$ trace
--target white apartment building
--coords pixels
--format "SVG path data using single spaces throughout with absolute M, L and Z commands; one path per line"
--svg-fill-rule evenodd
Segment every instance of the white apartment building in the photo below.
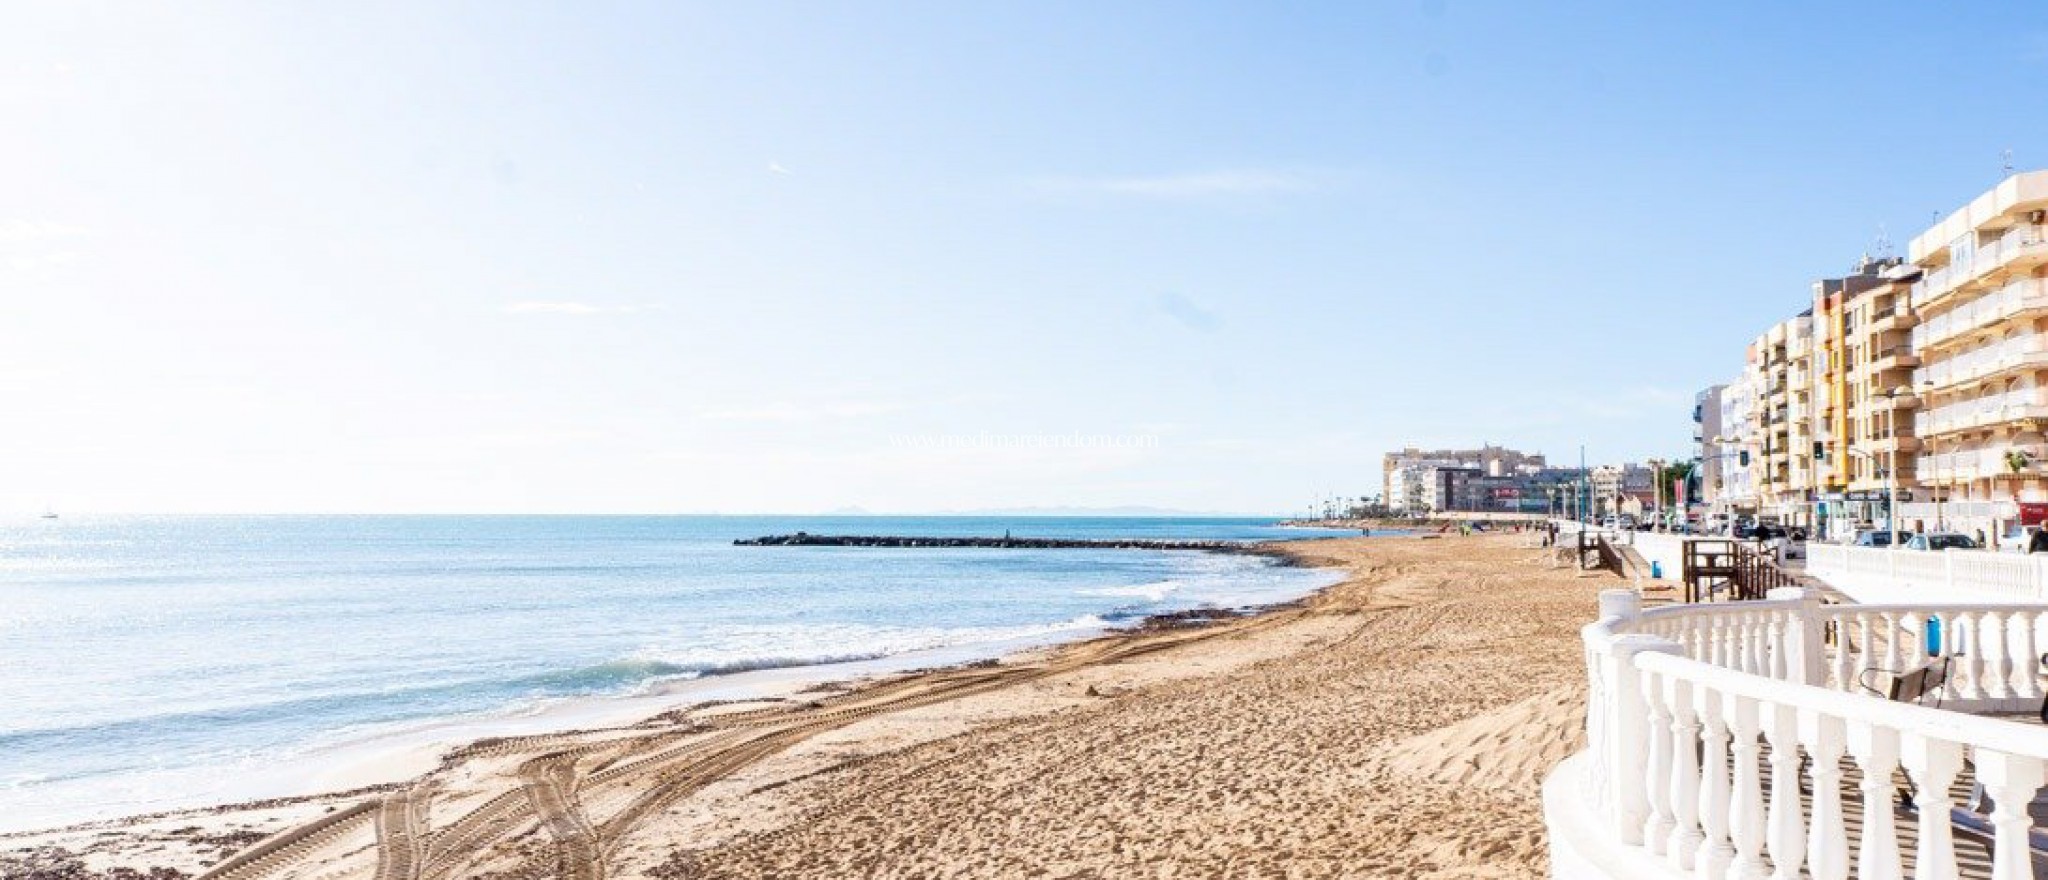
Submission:
M 1914 420 L 1920 445 L 1917 476 L 1936 502 L 1911 506 L 1905 513 L 1929 526 L 1997 535 L 2010 520 L 2038 518 L 2048 501 L 2048 443 L 2042 432 L 2048 424 L 2048 170 L 2011 175 L 1910 242 L 1909 257 L 1925 274 L 1912 286 L 1911 301 L 1922 322 L 1911 333 L 1921 365 L 1915 375 L 1923 407 Z
M 1761 470 L 1761 463 L 1754 458 L 1760 449 L 1759 439 L 1762 432 L 1758 404 L 1761 388 L 1755 371 L 1747 371 L 1722 387 L 1717 401 L 1719 406 L 1719 432 L 1705 439 L 1712 446 L 1703 456 L 1703 462 L 1712 461 L 1705 488 L 1710 510 L 1720 514 L 1752 514 L 1757 511 L 1759 500 L 1755 474 Z

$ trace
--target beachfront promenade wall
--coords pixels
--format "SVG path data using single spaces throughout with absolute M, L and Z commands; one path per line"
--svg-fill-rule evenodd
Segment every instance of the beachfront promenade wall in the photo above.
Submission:
M 2048 602 L 2048 555 L 2030 555 L 1972 550 L 1951 550 L 1935 552 L 1813 544 L 1808 547 L 1807 571 L 1860 600 L 1888 601 L 1939 596 L 1944 597 L 1967 596 L 1971 602 Z
M 1859 878 L 1957 878 L 1962 872 L 1950 818 L 1957 781 L 1980 783 L 1993 802 L 1992 878 L 2032 878 L 2029 805 L 2048 774 L 2048 729 L 1971 713 L 2037 709 L 2043 697 L 2037 628 L 2048 619 L 2048 606 L 1940 601 L 1882 605 L 1823 605 L 1818 590 L 1781 587 L 1765 601 L 1671 606 L 1645 610 L 1632 589 L 1603 592 L 1598 620 L 1582 630 L 1588 678 L 1587 749 L 1559 764 L 1543 787 L 1554 878 L 1845 878 L 1853 865 Z M 1885 675 L 1924 661 L 1928 621 L 1938 618 L 1946 634 L 1951 675 L 1935 692 L 1940 709 L 1883 700 L 1866 690 Z M 1895 771 L 1903 770 L 1916 813 L 1895 814 Z M 1902 838 L 1900 824 L 1919 825 Z

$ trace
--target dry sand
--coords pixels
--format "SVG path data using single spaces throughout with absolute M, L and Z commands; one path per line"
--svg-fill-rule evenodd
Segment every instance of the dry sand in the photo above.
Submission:
M 1350 578 L 1297 608 L 1209 626 L 1099 640 L 986 664 L 807 692 L 798 700 L 695 708 L 624 727 L 490 743 L 456 752 L 420 781 L 375 792 L 206 811 L 0 839 L 0 877 L 176 876 L 208 869 L 230 878 L 416 878 L 1153 877 L 1539 877 L 1547 873 L 1537 784 L 1551 764 L 1581 747 L 1583 673 L 1576 629 L 1592 617 L 1595 592 L 1616 580 L 1554 568 L 1519 535 L 1325 540 L 1286 546 L 1305 561 L 1348 568 Z

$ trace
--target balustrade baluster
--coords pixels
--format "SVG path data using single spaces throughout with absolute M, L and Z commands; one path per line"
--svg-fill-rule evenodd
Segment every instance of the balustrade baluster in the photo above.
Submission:
M 1698 813 L 1700 725 L 1692 704 L 1692 688 L 1690 683 L 1673 678 L 1664 682 L 1666 693 L 1665 701 L 1671 711 L 1671 743 L 1669 753 L 1671 764 L 1669 801 L 1673 812 L 1673 823 L 1665 853 L 1671 865 L 1681 870 L 1690 870 L 1702 839 Z
M 1995 804 L 1991 818 L 1994 829 L 1992 880 L 2029 880 L 2033 877 L 2029 833 L 2033 823 L 2027 808 L 2044 782 L 2042 763 L 2039 759 L 1990 751 L 1977 747 L 1974 756 L 1978 775 Z
M 1769 743 L 1772 780 L 1767 817 L 1769 854 L 1773 867 L 1772 880 L 1798 880 L 1805 857 L 1806 834 L 1799 789 L 1800 763 L 1798 721 L 1796 710 L 1789 706 L 1765 705 L 1762 716 L 1764 733 Z
M 1975 615 L 1969 612 L 1955 612 L 1944 617 L 1945 629 L 1942 633 L 1942 652 L 1952 657 L 1950 666 L 1956 680 L 1956 686 L 1951 692 L 1959 699 L 1974 700 L 1982 697 L 1983 693 L 1979 683 L 1976 644 L 1977 640 L 1971 637 Z
M 1729 812 L 1729 830 L 1735 857 L 1727 872 L 1730 878 L 1762 878 L 1767 868 L 1762 858 L 1765 826 L 1760 767 L 1760 730 L 1759 705 L 1754 699 L 1730 694 L 1724 699 L 1723 707 L 1731 740 L 1731 753 L 1733 764 L 1733 787 Z
M 1812 809 L 1807 858 L 1810 873 L 1814 880 L 1845 880 L 1849 871 L 1846 821 L 1840 798 L 1841 773 L 1839 762 L 1844 752 L 1844 732 L 1841 720 L 1809 711 L 1801 711 L 1801 738 L 1810 756 L 1809 782 L 1812 793 Z
M 1957 880 L 1958 872 L 1950 823 L 1946 820 L 1953 805 L 1949 789 L 1963 766 L 1961 746 L 1907 732 L 1901 737 L 1902 761 L 1915 786 L 1914 801 L 1916 813 L 1920 817 L 1914 863 L 1914 880 Z
M 1655 856 L 1665 852 L 1673 826 L 1672 793 L 1672 712 L 1667 703 L 1667 688 L 1659 675 L 1644 670 L 1641 674 L 1641 685 L 1648 711 L 1648 734 L 1646 770 L 1646 789 L 1648 809 L 1643 828 L 1644 845 Z
M 1730 800 L 1730 735 L 1721 696 L 1709 688 L 1694 686 L 1695 710 L 1703 728 L 1699 809 L 1703 838 L 1695 856 L 1694 869 L 1696 875 L 1703 878 L 1719 878 L 1726 872 L 1735 857 L 1729 838 Z
M 1995 611 L 1983 613 L 1977 625 L 1977 643 L 1983 666 L 1983 689 L 1986 697 L 1992 699 L 2004 699 L 2012 696 L 2011 681 L 2011 666 L 2007 660 L 2008 642 L 2007 617 Z
M 1737 649 L 1737 629 L 1733 622 L 1732 616 L 1725 614 L 1718 616 L 1716 622 L 1719 643 L 1718 666 L 1733 668 L 1738 662 L 1739 653 Z
M 1750 672 L 1751 650 L 1751 639 L 1750 614 L 1746 611 L 1738 611 L 1730 616 L 1731 646 L 1730 668 L 1746 673 Z
M 1835 690 L 1853 690 L 1849 619 L 1846 613 L 1837 612 L 1828 615 L 1834 625 L 1835 641 L 1833 648 L 1832 666 Z
M 1847 728 L 1849 750 L 1861 771 L 1860 791 L 1863 821 L 1857 858 L 1857 874 L 1860 880 L 1896 880 L 1902 876 L 1893 811 L 1892 775 L 1898 760 L 1898 735 L 1889 729 L 1862 722 L 1853 722 Z
M 1883 664 L 1886 669 L 1896 670 L 1905 668 L 1909 661 L 1902 657 L 1900 630 L 1898 626 L 1899 616 L 1893 613 L 1882 613 L 1880 617 L 1885 635 L 1884 659 Z
M 1902 615 L 1900 637 L 1901 643 L 1901 667 L 1911 666 L 1925 659 L 1924 634 L 1924 621 L 1918 612 L 1908 611 Z
M 2015 612 L 2018 646 L 2014 664 L 2016 668 L 2014 687 L 2016 697 L 2030 702 L 2044 698 L 2041 685 L 2037 633 L 2041 615 L 2037 611 Z
M 1777 628 L 1777 618 L 1781 612 L 1773 611 L 1760 611 L 1757 615 L 1757 675 L 1776 678 L 1773 674 L 1774 655 L 1780 653 L 1778 649 L 1779 643 L 1773 638 Z
M 1872 615 L 1868 613 L 1858 613 L 1856 617 L 1859 643 L 1855 673 L 1855 681 L 1860 682 L 1870 669 L 1874 668 L 1876 664 L 1873 636 Z
M 1786 648 L 1796 625 L 1796 612 L 1774 611 L 1766 614 L 1766 640 L 1768 647 L 1768 675 L 1775 680 L 1788 680 L 1794 677 L 1794 672 L 1789 666 L 1789 653 Z

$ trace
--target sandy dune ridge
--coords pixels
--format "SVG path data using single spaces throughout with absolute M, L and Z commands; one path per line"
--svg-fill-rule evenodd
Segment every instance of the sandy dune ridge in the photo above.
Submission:
M 1556 569 L 1520 535 L 1430 539 L 1339 539 L 1282 545 L 1307 563 L 1346 567 L 1349 578 L 1297 607 L 1211 626 L 1102 639 L 984 664 L 807 691 L 795 700 L 682 708 L 632 726 L 481 742 L 452 752 L 435 773 L 389 789 L 0 838 L 0 874 L 15 879 L 206 873 L 213 877 L 435 880 L 439 878 L 932 877 L 1540 877 L 1546 871 L 1537 783 L 1551 764 L 1581 747 L 1583 677 L 1577 635 L 1607 577 Z

